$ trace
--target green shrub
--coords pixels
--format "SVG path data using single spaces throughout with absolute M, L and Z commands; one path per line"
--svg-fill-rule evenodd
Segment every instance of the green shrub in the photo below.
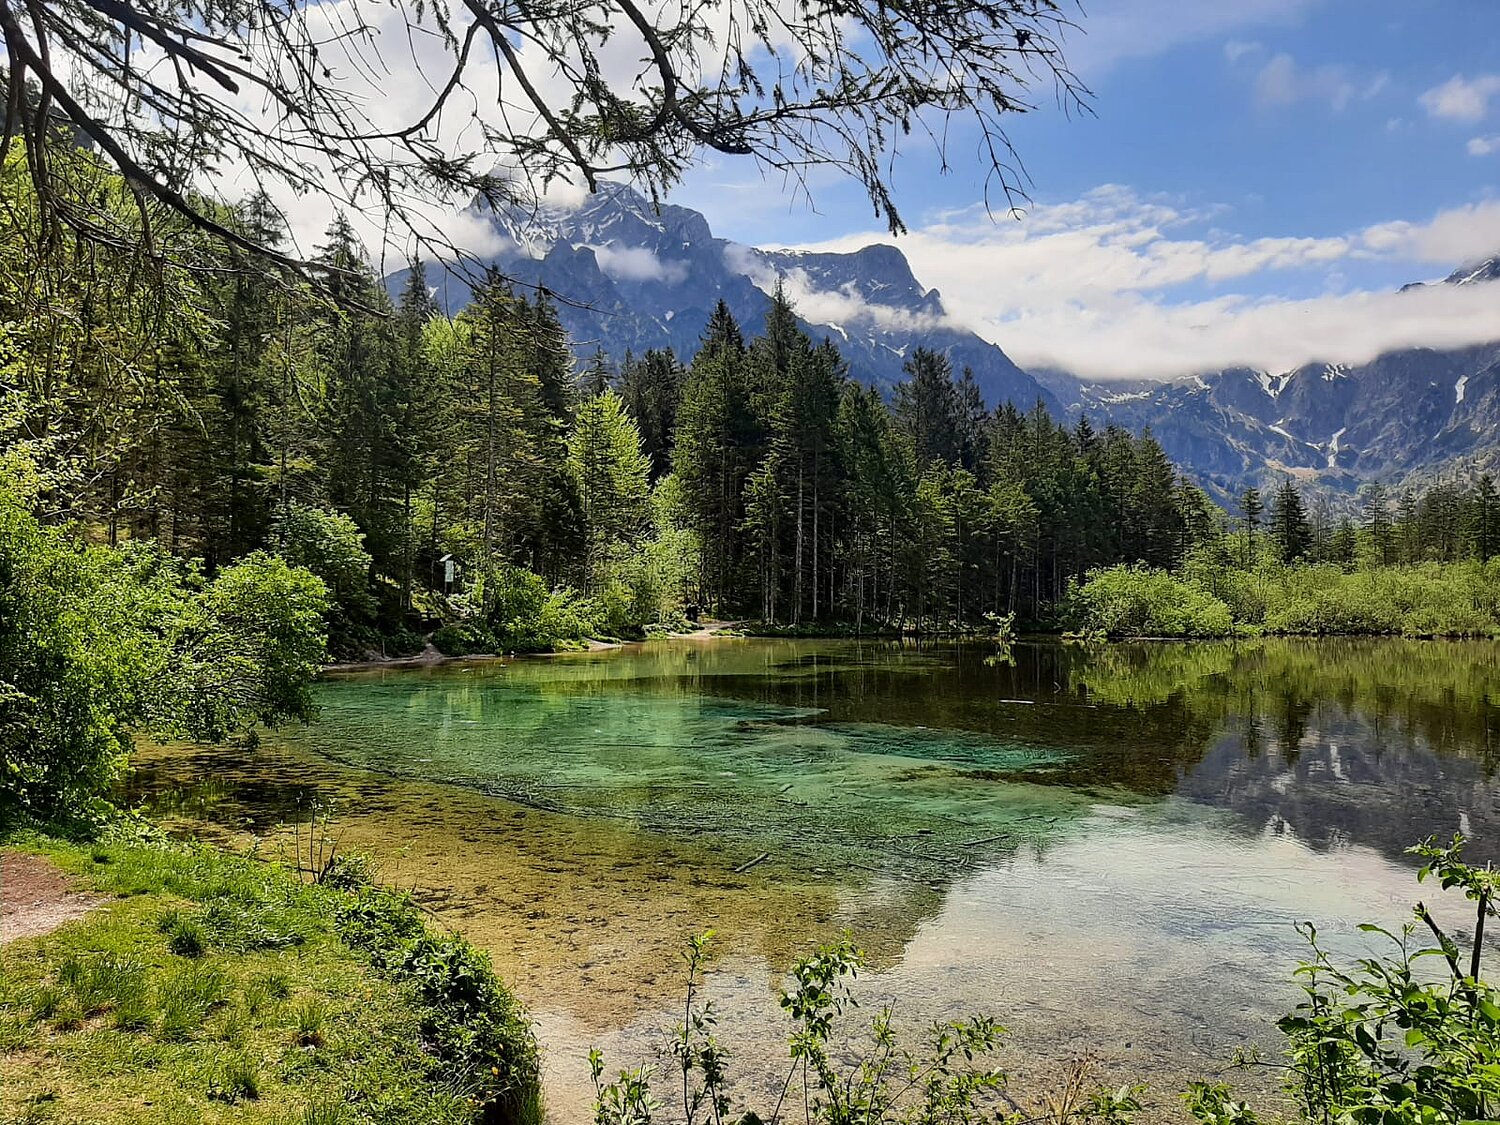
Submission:
M 279 515 L 272 530 L 271 543 L 278 544 L 277 553 L 287 561 L 318 576 L 326 584 L 329 596 L 326 609 L 330 650 L 341 656 L 358 657 L 367 639 L 375 634 L 372 627 L 378 604 L 370 586 L 372 558 L 365 548 L 365 537 L 353 519 L 346 514 L 291 502 L 284 515 Z
M 422 1034 L 430 1049 L 451 1068 L 457 1079 L 473 1087 L 489 1118 L 509 1122 L 539 1122 L 541 1118 L 539 1053 L 523 1006 L 496 977 L 487 957 L 460 938 L 435 936 L 426 930 L 419 912 L 406 895 L 368 886 L 339 907 L 337 918 L 339 934 L 348 945 L 363 950 L 377 967 L 414 988 L 419 1005 Z
M 41 526 L 18 491 L 0 475 L 0 821 L 25 813 L 38 818 L 90 808 L 90 800 L 107 789 L 126 759 L 132 729 L 214 740 L 258 722 L 305 718 L 312 711 L 309 684 L 323 659 L 324 584 L 311 574 L 263 554 L 247 556 L 206 584 L 196 564 L 170 556 L 152 544 L 132 542 L 118 548 L 79 547 L 58 530 Z
M 1500 917 L 1500 873 L 1462 862 L 1463 837 L 1457 835 L 1447 848 L 1430 841 L 1411 849 L 1426 861 L 1417 879 L 1432 879 L 1474 903 L 1468 950 L 1419 902 L 1410 921 L 1396 933 L 1370 924 L 1360 928 L 1390 942 L 1390 953 L 1361 959 L 1351 966 L 1340 965 L 1320 943 L 1315 926 L 1299 926 L 1309 942 L 1312 956 L 1298 969 L 1304 1000 L 1277 1024 L 1286 1040 L 1286 1085 L 1303 1121 L 1375 1125 L 1445 1125 L 1494 1120 L 1500 1115 L 1500 992 L 1483 978 L 1482 936 L 1485 924 Z M 1186 1095 L 1191 1114 L 1205 1125 L 1253 1125 L 1258 1117 L 1224 1085 L 1196 1083 Z
M 521 567 L 501 567 L 492 577 L 486 592 L 489 609 L 486 624 L 501 650 L 513 652 L 548 651 L 558 646 L 579 643 L 599 629 L 598 606 L 565 588 L 550 592 L 541 577 Z
M 1188 582 L 1161 571 L 1139 566 L 1119 566 L 1092 571 L 1084 582 L 1070 591 L 1062 610 L 1075 630 L 1101 633 L 1109 637 L 1218 637 L 1232 634 L 1234 623 L 1228 605 Z
M 459 622 L 444 625 L 432 635 L 432 644 L 443 654 L 449 656 L 459 656 L 498 652 L 501 646 L 487 628 L 476 622 Z
M 1500 628 L 1500 570 L 1474 562 L 1369 569 L 1349 572 L 1333 565 L 1265 568 L 1260 574 L 1266 604 L 1264 626 L 1266 632 L 1290 634 L 1401 634 L 1411 636 L 1491 636 Z
M 549 592 L 545 581 L 538 575 L 522 567 L 500 566 L 484 579 L 483 602 L 488 606 L 486 625 L 504 648 L 510 649 L 535 645 L 537 624 L 549 599 Z

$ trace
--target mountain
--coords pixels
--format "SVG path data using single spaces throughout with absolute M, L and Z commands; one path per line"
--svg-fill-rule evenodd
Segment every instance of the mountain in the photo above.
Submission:
M 1320 491 L 1351 494 L 1367 481 L 1414 482 L 1500 469 L 1500 342 L 1456 349 L 1412 348 L 1386 353 L 1365 364 L 1311 363 L 1281 374 L 1236 367 L 1167 383 L 1091 383 L 1056 372 L 1040 376 L 1071 414 L 1085 413 L 1095 422 L 1113 422 L 1136 431 L 1149 427 L 1171 458 L 1222 500 L 1250 486 L 1268 487 L 1289 476 Z M 1500 256 L 1460 268 L 1439 285 L 1493 285 L 1496 301 L 1500 294 Z
M 1500 469 L 1500 343 L 1457 349 L 1409 348 L 1361 364 L 1311 363 L 1285 373 L 1232 368 L 1172 381 L 1087 382 L 1059 369 L 1021 370 L 1001 349 L 949 319 L 938 291 L 921 286 L 900 249 L 875 244 L 847 254 L 758 249 L 716 237 L 702 213 L 676 205 L 655 207 L 628 186 L 605 183 L 578 208 L 505 209 L 488 214 L 498 248 L 485 262 L 521 284 L 543 287 L 554 295 L 581 362 L 601 347 L 617 365 L 626 353 L 670 346 L 684 361 L 692 357 L 713 305 L 722 298 L 749 335 L 758 330 L 769 307 L 769 294 L 780 280 L 792 296 L 804 328 L 816 339 L 834 339 L 856 378 L 886 390 L 901 378 L 904 359 L 919 345 L 948 353 L 956 372 L 970 366 L 989 404 L 1011 401 L 1024 411 L 1040 400 L 1057 416 L 1086 414 L 1096 422 L 1152 431 L 1172 459 L 1222 501 L 1251 485 L 1270 487 L 1289 476 L 1319 491 L 1350 496 L 1371 478 L 1391 483 Z M 452 314 L 468 303 L 473 272 L 428 265 L 439 305 Z M 1500 255 L 1466 265 L 1438 284 L 1491 287 L 1500 302 Z M 399 273 L 386 280 L 396 293 L 406 278 Z
M 657 209 L 628 186 L 605 183 L 577 209 L 500 210 L 490 215 L 500 248 L 484 262 L 521 284 L 541 286 L 554 295 L 580 361 L 601 347 L 617 365 L 626 353 L 670 346 L 685 361 L 696 352 L 701 333 L 716 302 L 723 298 L 749 336 L 763 324 L 778 277 L 793 297 L 803 326 L 815 340 L 833 339 L 856 378 L 884 389 L 899 381 L 906 355 L 921 346 L 947 353 L 956 372 L 970 366 L 988 402 L 1012 401 L 1024 411 L 1041 399 L 1055 413 L 1062 409 L 1056 398 L 994 345 L 948 320 L 938 291 L 921 286 L 898 248 L 875 244 L 851 253 L 814 253 L 753 248 L 715 237 L 702 213 L 669 204 Z M 427 271 L 440 307 L 452 315 L 469 302 L 473 273 L 430 264 Z M 405 271 L 386 279 L 393 294 L 405 283 Z

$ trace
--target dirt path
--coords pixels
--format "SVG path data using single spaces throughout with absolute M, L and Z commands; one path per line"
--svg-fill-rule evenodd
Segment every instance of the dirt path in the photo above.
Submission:
M 73 889 L 71 879 L 47 860 L 22 852 L 0 851 L 0 945 L 19 939 L 49 933 L 67 922 L 84 915 L 101 901 L 98 897 Z

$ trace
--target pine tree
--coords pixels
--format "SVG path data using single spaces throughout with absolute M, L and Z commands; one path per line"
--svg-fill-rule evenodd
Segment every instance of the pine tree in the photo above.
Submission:
M 701 547 L 700 582 L 720 614 L 737 603 L 736 575 L 740 564 L 745 481 L 756 462 L 760 440 L 759 427 L 752 415 L 743 335 L 722 300 L 709 322 L 701 346 L 685 376 L 674 446 L 674 470 Z
M 342 211 L 333 220 L 313 258 L 313 268 L 338 304 L 326 306 L 318 320 L 318 348 L 326 378 L 324 425 L 327 441 L 327 490 L 333 504 L 353 517 L 364 535 L 376 569 L 385 574 L 399 573 L 399 564 L 393 565 L 404 553 L 398 475 L 401 456 L 396 435 L 403 404 L 394 319 L 388 296 L 367 265 L 365 250 Z
M 613 372 L 607 356 L 602 348 L 597 348 L 582 378 L 583 393 L 588 396 L 596 396 L 611 388 L 613 381 Z
M 957 451 L 959 464 L 971 472 L 978 472 L 984 456 L 984 438 L 988 416 L 982 393 L 975 378 L 972 368 L 965 366 L 955 389 L 955 415 L 957 423 Z
M 1422 531 L 1415 491 L 1408 487 L 1403 489 L 1398 498 L 1395 532 L 1401 562 L 1411 564 L 1420 560 L 1422 539 Z
M 1137 440 L 1135 473 L 1130 495 L 1132 521 L 1139 539 L 1138 559 L 1154 567 L 1171 568 L 1179 560 L 1182 547 L 1182 517 L 1177 505 L 1177 473 L 1162 448 L 1147 431 Z
M 1304 560 L 1310 551 L 1312 539 L 1311 529 L 1300 493 L 1289 478 L 1277 490 L 1273 497 L 1270 533 L 1279 560 L 1285 565 Z
M 1245 539 L 1245 547 L 1244 566 L 1253 566 L 1256 558 L 1255 538 L 1264 509 L 1262 498 L 1258 489 L 1251 487 L 1242 492 L 1239 504 Z
M 1357 534 L 1353 521 L 1347 517 L 1341 520 L 1330 538 L 1328 553 L 1329 560 L 1347 569 L 1353 566 L 1357 556 Z
M 584 401 L 577 411 L 574 430 L 568 441 L 568 471 L 579 499 L 583 533 L 584 555 L 584 590 L 595 591 L 609 561 L 621 552 L 639 543 L 650 524 L 650 459 L 644 452 L 640 433 L 617 392 L 607 391 Z
M 924 467 L 933 463 L 948 465 L 960 461 L 961 437 L 965 427 L 961 419 L 958 389 L 954 385 L 950 360 L 941 353 L 919 346 L 904 364 L 903 370 L 908 377 L 896 386 L 894 401 L 895 417 L 910 443 L 918 465 Z
M 559 319 L 556 308 L 546 290 L 540 290 L 532 302 L 521 302 L 518 308 L 523 345 L 527 354 L 526 361 L 538 379 L 540 404 L 563 429 L 570 423 L 579 392 L 574 373 L 574 361 L 566 332 Z
M 628 356 L 621 373 L 620 396 L 640 429 L 645 449 L 652 462 L 652 483 L 671 472 L 673 464 L 673 446 L 677 425 L 677 417 L 682 391 L 683 371 L 671 349 L 650 349 L 639 360 Z
M 393 408 L 395 413 L 391 470 L 401 494 L 401 509 L 399 578 L 402 610 L 410 610 L 419 532 L 414 519 L 413 501 L 444 451 L 448 403 L 440 371 L 429 362 L 426 333 L 437 312 L 420 259 L 411 265 L 396 311 L 396 352 L 393 368 Z
M 520 304 L 502 277 L 492 271 L 459 318 L 465 328 L 463 367 L 466 420 L 461 452 L 470 466 L 470 518 L 479 528 L 478 554 L 487 603 L 493 596 L 493 579 L 499 563 L 518 557 L 535 530 L 537 494 L 534 486 L 543 465 L 536 439 L 550 421 L 542 404 L 540 380 L 524 361 Z
M 1388 505 L 1388 494 L 1381 484 L 1375 482 L 1365 486 L 1362 506 L 1365 530 L 1369 538 L 1375 562 L 1380 565 L 1393 565 L 1396 560 L 1396 542 Z
M 1486 473 L 1480 475 L 1475 487 L 1469 533 L 1474 554 L 1482 562 L 1488 562 L 1500 549 L 1500 500 L 1492 477 Z

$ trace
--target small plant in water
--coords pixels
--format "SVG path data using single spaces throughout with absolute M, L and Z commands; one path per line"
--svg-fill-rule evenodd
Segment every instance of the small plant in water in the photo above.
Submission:
M 1463 863 L 1464 837 L 1456 836 L 1446 848 L 1428 840 L 1410 850 L 1424 860 L 1418 879 L 1436 878 L 1445 890 L 1459 890 L 1475 906 L 1474 924 L 1467 954 L 1422 901 L 1415 904 L 1413 919 L 1395 933 L 1373 924 L 1360 927 L 1391 942 L 1389 955 L 1358 959 L 1351 968 L 1335 963 L 1309 922 L 1299 927 L 1311 946 L 1311 957 L 1298 970 L 1305 999 L 1277 1024 L 1287 1039 L 1288 1088 L 1306 1121 L 1327 1125 L 1340 1121 L 1363 1125 L 1449 1125 L 1500 1117 L 1500 993 L 1482 977 L 1483 940 L 1487 921 L 1495 917 L 1500 890 L 1500 872 Z M 1257 1118 L 1248 1106 L 1234 1101 L 1226 1085 L 1195 1084 L 1187 1094 L 1189 1112 L 1206 1125 L 1254 1125 Z
M 688 985 L 683 1017 L 670 1050 L 681 1076 L 681 1119 L 684 1125 L 774 1125 L 793 1118 L 815 1125 L 956 1125 L 983 1120 L 1056 1123 L 1084 1118 L 1123 1125 L 1140 1107 L 1133 1086 L 1112 1094 L 1091 1087 L 1086 1064 L 1079 1064 L 1056 1097 L 1043 1100 L 1034 1111 L 1025 1111 L 1006 1093 L 1006 1074 L 981 1062 L 998 1048 L 1004 1030 L 990 1017 L 932 1025 L 918 1050 L 899 1044 L 890 1008 L 883 1008 L 871 1023 L 869 1045 L 852 1063 L 832 1048 L 840 1021 L 857 1003 L 848 986 L 863 965 L 862 953 L 847 939 L 821 947 L 791 968 L 791 986 L 782 992 L 780 1003 L 792 1022 L 788 1038 L 790 1064 L 776 1100 L 765 1115 L 749 1108 L 733 1115 L 727 1087 L 727 1053 L 717 1039 L 712 1005 L 697 1002 L 711 934 L 692 939 L 686 954 Z M 616 1081 L 604 1082 L 605 1061 L 596 1048 L 589 1057 L 595 1092 L 596 1125 L 647 1125 L 664 1109 L 651 1090 L 651 1067 L 621 1070 Z
M 322 798 L 314 798 L 310 804 L 306 823 L 299 819 L 293 822 L 296 863 L 299 874 L 320 885 L 326 881 L 337 882 L 339 875 L 343 873 L 339 851 L 340 835 L 331 831 L 334 820 L 335 807 L 332 801 Z M 361 870 L 357 874 L 366 875 L 368 870 Z

